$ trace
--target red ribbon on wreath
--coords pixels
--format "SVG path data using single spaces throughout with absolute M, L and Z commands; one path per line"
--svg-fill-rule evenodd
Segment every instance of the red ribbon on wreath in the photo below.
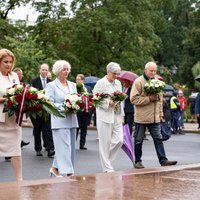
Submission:
M 25 99 L 27 88 L 28 90 L 28 86 L 26 85 L 25 85 L 22 91 L 22 100 L 20 104 L 19 103 L 18 111 L 17 115 L 16 122 L 20 127 L 22 124 L 23 115 L 25 110 L 26 104 L 26 97 Z

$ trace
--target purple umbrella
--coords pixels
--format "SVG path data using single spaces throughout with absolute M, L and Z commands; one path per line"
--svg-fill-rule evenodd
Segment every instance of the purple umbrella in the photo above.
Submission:
M 128 124 L 125 124 L 123 127 L 123 143 L 122 148 L 127 155 L 131 160 L 133 163 L 134 161 L 134 149 L 131 136 L 130 133 L 129 127 Z

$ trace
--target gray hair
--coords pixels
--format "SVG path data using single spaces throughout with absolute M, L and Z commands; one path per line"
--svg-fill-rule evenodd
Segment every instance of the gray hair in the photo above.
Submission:
M 111 62 L 107 65 L 106 70 L 107 68 L 107 72 L 116 73 L 120 73 L 121 72 L 121 68 L 119 64 L 114 62 Z
M 69 73 L 71 71 L 71 67 L 70 63 L 64 60 L 59 60 L 55 62 L 53 66 L 52 72 L 57 76 L 59 73 L 60 72 L 61 72 L 64 67 L 67 66 L 69 70 Z
M 155 66 L 157 69 L 157 64 L 154 62 L 153 61 L 146 63 L 145 68 L 146 69 L 147 69 L 152 66 Z

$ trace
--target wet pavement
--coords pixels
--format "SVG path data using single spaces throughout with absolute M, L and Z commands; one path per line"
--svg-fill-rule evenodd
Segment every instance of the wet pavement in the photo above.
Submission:
M 84 199 L 89 200 L 100 200 L 104 199 L 123 200 L 153 200 L 157 199 L 162 200 L 199 200 L 200 176 L 200 165 L 199 161 L 200 155 L 200 135 L 196 134 L 186 133 L 186 135 L 172 135 L 172 138 L 164 143 L 168 158 L 174 160 L 178 160 L 178 165 L 169 167 L 160 167 L 156 156 L 151 137 L 147 136 L 148 140 L 144 141 L 143 158 L 143 162 L 146 168 L 139 170 L 133 169 L 132 164 L 122 150 L 114 163 L 116 172 L 110 173 L 101 173 L 101 169 L 98 156 L 98 143 L 96 139 L 97 135 L 96 130 L 90 130 L 87 139 L 88 151 L 81 151 L 77 148 L 77 157 L 76 176 L 65 178 L 48 178 L 48 171 L 53 160 L 44 156 L 40 158 L 35 156 L 33 148 L 33 140 L 30 129 L 24 129 L 23 134 L 25 141 L 31 141 L 30 145 L 23 149 L 22 153 L 23 161 L 23 171 L 25 181 L 19 182 L 14 182 L 12 171 L 10 168 L 10 163 L 6 162 L 2 159 L 0 161 L 0 170 L 1 174 L 0 179 L 0 200 L 5 200 L 9 199 L 16 200 L 54 200 L 69 199 L 80 200 Z M 191 124 L 190 127 L 192 130 L 196 130 L 196 124 Z M 185 130 L 189 130 L 189 126 L 185 124 Z
M 57 178 L 35 181 L 24 181 L 20 183 L 8 183 L 0 184 L 0 199 L 3 200 L 11 199 L 18 200 L 30 200 L 34 199 L 41 200 L 51 200 L 60 199 L 80 200 L 84 199 L 91 200 L 104 200 L 102 199 L 111 200 L 151 200 L 155 199 L 164 200 L 199 200 L 200 174 L 200 163 L 191 165 L 168 167 L 164 167 L 156 169 L 150 169 L 134 170 L 119 172 L 94 174 L 83 176 L 78 176 L 67 178 Z

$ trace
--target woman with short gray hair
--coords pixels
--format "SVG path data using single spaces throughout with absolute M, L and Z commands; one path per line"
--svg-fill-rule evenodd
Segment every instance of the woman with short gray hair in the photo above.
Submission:
M 96 108 L 97 122 L 97 129 L 99 137 L 99 151 L 102 168 L 104 172 L 113 172 L 114 170 L 112 164 L 118 153 L 122 145 L 123 141 L 123 129 L 122 125 L 124 113 L 123 110 L 122 103 L 120 103 L 120 108 L 116 113 L 115 108 L 117 104 L 108 97 Z M 121 68 L 119 64 L 114 62 L 110 62 L 106 67 L 107 73 L 104 77 L 97 82 L 92 93 L 97 94 L 97 93 L 102 94 L 102 93 L 111 95 L 115 92 L 118 91 L 122 92 L 122 87 L 121 83 L 117 78 L 121 71 Z
M 69 176 L 74 174 L 75 147 L 76 135 L 76 130 L 78 126 L 78 123 L 76 114 L 67 114 L 64 118 L 58 117 L 51 115 L 51 126 L 53 134 L 53 138 L 55 149 L 55 155 L 52 166 L 50 170 L 50 174 L 56 177 L 61 177 L 66 175 Z M 73 82 L 67 80 L 68 76 L 71 71 L 71 67 L 70 63 L 64 60 L 57 60 L 53 66 L 53 72 L 56 76 L 55 80 L 47 84 L 46 90 L 46 94 L 49 98 L 55 105 L 60 112 L 64 111 L 63 103 L 66 95 L 71 94 L 77 93 L 76 84 Z

